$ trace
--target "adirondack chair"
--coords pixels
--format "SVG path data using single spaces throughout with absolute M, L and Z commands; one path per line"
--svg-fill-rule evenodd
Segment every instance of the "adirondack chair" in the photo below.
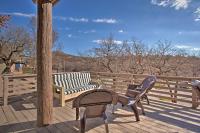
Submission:
M 146 99 L 147 100 L 147 104 L 150 104 L 147 94 L 153 87 L 156 81 L 156 77 L 151 75 L 152 76 L 147 76 L 142 82 L 142 83 L 138 85 L 134 84 L 129 84 L 127 90 L 126 95 L 132 97 L 134 97 L 138 94 L 136 93 L 142 92 L 145 87 L 146 87 L 146 92 L 142 97 L 142 99 Z M 148 83 L 151 81 L 149 80 L 155 81 L 154 83 L 149 86 L 148 87 Z
M 137 106 L 141 107 L 142 113 L 144 116 L 145 114 L 144 109 L 142 104 L 141 101 L 142 98 L 146 98 L 148 100 L 148 104 L 149 102 L 148 98 L 146 94 L 154 85 L 156 81 L 156 77 L 154 76 L 147 76 L 149 77 L 145 78 L 143 82 L 135 89 L 131 88 L 135 85 L 129 85 L 129 86 L 125 95 L 118 95 L 118 102 L 122 104 L 122 106 L 130 106 L 134 112 L 135 113 L 136 121 L 137 121 L 141 120 L 139 119 L 139 115 L 138 111 Z
M 107 117 L 105 112 L 106 110 L 106 106 L 109 104 L 113 103 L 113 101 L 116 101 L 116 93 L 113 92 L 105 89 L 98 89 L 94 90 L 91 90 L 83 93 L 74 99 L 72 107 L 75 108 L 76 108 L 76 120 L 78 120 L 79 112 L 80 107 L 82 109 L 83 109 L 81 114 L 80 112 L 80 123 L 81 127 L 80 129 L 81 133 L 84 133 L 85 131 L 85 126 L 87 117 L 88 118 L 92 118 L 99 117 L 103 118 L 105 125 L 106 131 L 107 133 L 109 132 L 108 128 Z

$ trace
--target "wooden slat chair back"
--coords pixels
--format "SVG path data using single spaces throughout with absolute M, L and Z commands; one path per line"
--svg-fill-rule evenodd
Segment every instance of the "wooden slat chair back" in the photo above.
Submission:
M 113 93 L 115 92 L 104 89 L 98 89 L 96 90 L 91 90 L 84 93 L 83 93 L 76 98 L 74 99 L 73 104 L 73 108 L 76 108 L 76 121 L 78 118 L 79 112 L 79 108 L 83 107 L 84 109 L 80 117 L 81 130 L 80 128 L 81 132 L 82 133 L 86 132 L 85 131 L 85 128 L 86 118 L 92 118 L 99 117 L 103 118 L 104 122 L 105 122 L 106 132 L 108 132 L 107 117 L 105 112 L 106 110 L 106 106 L 109 104 L 113 103 L 116 99 L 116 93 Z

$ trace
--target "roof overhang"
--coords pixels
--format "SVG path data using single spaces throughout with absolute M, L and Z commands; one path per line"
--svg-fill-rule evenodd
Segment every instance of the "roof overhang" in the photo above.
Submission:
M 46 2 L 44 1 L 49 2 L 50 2 L 54 5 L 60 0 L 32 0 L 33 2 L 37 4 L 37 3 L 42 2 Z

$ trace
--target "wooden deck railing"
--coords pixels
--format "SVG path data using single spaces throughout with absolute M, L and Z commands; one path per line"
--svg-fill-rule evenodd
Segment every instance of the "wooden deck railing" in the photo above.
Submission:
M 197 95 L 192 90 L 192 89 L 191 85 L 187 84 L 184 83 L 186 82 L 190 82 L 195 79 L 200 80 L 200 78 L 188 77 L 183 77 L 161 76 L 157 76 L 157 82 L 154 87 L 149 93 L 148 95 L 151 97 L 169 101 L 174 102 L 182 102 L 191 104 L 194 108 L 198 106 L 200 104 L 197 99 Z M 36 75 L 16 75 L 14 76 L 10 75 L 7 75 L 0 77 L 0 97 L 3 97 L 4 105 L 8 105 L 8 97 L 13 96 L 29 93 L 36 91 Z M 125 93 L 128 84 L 133 83 L 138 84 L 148 75 L 141 75 L 122 73 L 113 73 L 95 72 L 91 72 L 92 79 L 101 81 L 106 87 L 111 89 L 119 93 Z
M 189 83 L 188 85 L 187 82 L 191 82 L 193 80 L 199 80 L 200 78 L 192 77 L 184 77 L 164 76 L 157 76 L 157 82 L 154 87 L 149 93 L 148 95 L 151 97 L 158 98 L 162 100 L 165 100 L 170 101 L 175 103 L 180 102 L 192 104 L 192 105 L 195 109 L 200 103 L 198 102 L 196 93 L 192 91 L 192 87 Z M 93 79 L 99 80 L 100 81 L 108 88 L 120 93 L 125 93 L 126 89 L 127 89 L 127 85 L 132 83 L 137 84 L 141 83 L 142 81 L 147 75 L 142 75 L 122 73 L 111 73 L 93 72 L 92 75 Z
M 36 91 L 36 75 L 4 75 L 3 77 L 2 75 L 2 80 L 3 84 L 2 87 L 4 88 L 0 89 L 1 90 L 0 95 L 1 97 L 3 94 L 3 101 L 4 105 L 7 105 L 8 103 L 8 97 L 13 96 L 21 95 L 24 94 L 31 93 Z

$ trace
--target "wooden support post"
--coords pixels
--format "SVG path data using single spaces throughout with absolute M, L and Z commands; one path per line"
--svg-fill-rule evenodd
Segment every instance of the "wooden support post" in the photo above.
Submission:
M 53 103 L 52 79 L 52 51 L 51 53 L 52 45 L 52 1 L 50 0 L 38 0 L 37 3 L 37 12 L 38 10 L 37 19 L 38 20 L 37 27 L 37 98 L 38 102 L 37 117 L 37 124 L 39 127 L 48 125 L 52 123 Z
M 5 107 L 8 103 L 8 78 L 9 77 L 5 76 L 3 78 L 3 101 Z

